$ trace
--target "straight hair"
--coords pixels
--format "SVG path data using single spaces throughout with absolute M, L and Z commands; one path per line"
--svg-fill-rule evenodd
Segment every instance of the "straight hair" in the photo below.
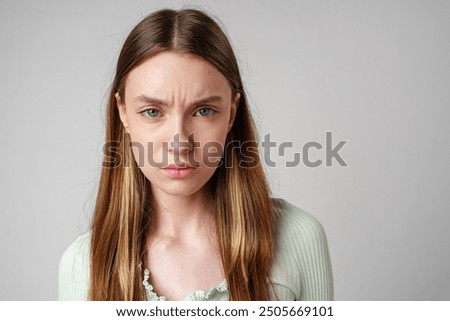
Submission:
M 119 55 L 115 75 L 108 98 L 105 143 L 117 142 L 116 148 L 107 148 L 104 152 L 104 164 L 101 174 L 92 225 L 92 235 L 90 253 L 90 281 L 88 299 L 93 300 L 147 300 L 146 290 L 142 284 L 143 278 L 141 264 L 145 251 L 145 244 L 154 224 L 156 206 L 151 191 L 151 183 L 144 175 L 137 165 L 131 150 L 129 137 L 120 120 L 115 94 L 125 97 L 125 82 L 130 71 L 144 61 L 163 51 L 168 51 L 199 56 L 207 61 L 223 74 L 229 82 L 234 97 L 237 92 L 241 94 L 233 125 L 226 138 L 226 146 L 233 142 L 245 142 L 246 150 L 252 150 L 251 158 L 245 157 L 241 150 L 234 148 L 225 148 L 221 162 L 206 185 L 212 199 L 221 258 L 230 300 L 270 300 L 270 285 L 269 270 L 273 255 L 274 206 L 259 155 L 255 126 L 249 109 L 236 58 L 227 37 L 217 23 L 204 12 L 192 9 L 176 10 L 164 9 L 149 15 L 136 25 L 127 38 Z

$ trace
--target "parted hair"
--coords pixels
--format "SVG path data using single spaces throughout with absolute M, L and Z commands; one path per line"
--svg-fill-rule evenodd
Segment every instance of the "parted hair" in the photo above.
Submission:
M 105 149 L 104 161 L 109 165 L 102 168 L 92 225 L 92 235 L 90 253 L 90 271 L 89 300 L 147 300 L 146 291 L 142 284 L 143 278 L 140 263 L 144 255 L 146 241 L 151 232 L 155 216 L 155 201 L 152 196 L 151 183 L 144 175 L 135 162 L 130 145 L 130 140 L 120 120 L 115 94 L 124 97 L 126 77 L 131 70 L 147 59 L 162 51 L 171 51 L 196 55 L 206 60 L 225 76 L 229 83 L 233 94 L 240 93 L 235 119 L 226 139 L 226 146 L 231 142 L 246 142 L 246 147 L 257 151 L 257 137 L 254 122 L 251 116 L 237 61 L 229 40 L 216 21 L 202 11 L 191 9 L 175 10 L 165 9 L 153 13 L 146 17 L 134 27 L 126 39 L 119 56 L 114 79 L 109 93 L 106 114 L 106 142 L 118 142 L 117 150 Z M 225 148 L 221 163 L 217 168 L 207 184 L 212 200 L 221 258 L 230 300 L 270 300 L 270 291 L 269 266 L 273 256 L 273 230 L 274 220 L 273 205 L 268 184 L 258 153 L 253 152 L 251 158 L 243 159 L 243 155 L 238 148 Z

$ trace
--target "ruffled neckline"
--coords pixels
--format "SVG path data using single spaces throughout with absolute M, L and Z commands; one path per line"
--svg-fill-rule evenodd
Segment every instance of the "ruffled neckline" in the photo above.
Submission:
M 226 279 L 219 284 L 212 287 L 209 291 L 205 293 L 205 291 L 201 290 L 197 290 L 185 297 L 182 301 L 203 301 L 214 300 L 214 298 L 217 294 L 225 292 L 228 290 Z M 150 272 L 146 267 L 144 270 L 144 276 L 142 284 L 146 289 L 148 296 L 151 301 L 166 301 L 166 298 L 164 296 L 160 296 L 154 292 L 153 286 L 148 281 L 150 277 Z

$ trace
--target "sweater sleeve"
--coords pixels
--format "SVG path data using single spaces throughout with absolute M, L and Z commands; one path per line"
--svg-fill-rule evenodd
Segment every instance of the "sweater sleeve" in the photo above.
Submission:
M 90 232 L 88 232 L 79 237 L 66 249 L 61 258 L 59 266 L 58 289 L 58 300 L 73 300 L 78 301 L 87 300 L 87 295 L 89 283 L 89 262 L 90 240 Z
M 333 300 L 334 296 L 332 269 L 326 235 L 324 230 L 320 222 L 310 214 L 296 207 L 284 200 L 278 199 L 283 209 L 279 224 L 278 235 L 279 242 L 278 248 L 281 253 L 279 253 L 279 260 L 288 280 L 288 285 L 295 296 L 295 300 L 312 301 L 326 301 Z

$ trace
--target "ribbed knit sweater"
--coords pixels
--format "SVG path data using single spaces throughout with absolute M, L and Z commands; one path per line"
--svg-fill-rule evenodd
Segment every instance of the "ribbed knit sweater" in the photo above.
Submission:
M 321 300 L 333 300 L 333 279 L 329 253 L 326 236 L 323 227 L 313 216 L 282 199 L 275 199 L 281 206 L 281 213 L 275 233 L 275 251 L 270 273 L 273 289 L 270 296 L 274 300 L 304 300 L 308 301 Z M 76 239 L 66 250 L 61 259 L 59 267 L 59 300 L 86 300 L 89 286 L 89 257 L 91 233 L 87 232 Z M 225 279 L 222 283 L 214 286 L 207 292 L 199 290 L 188 295 L 184 300 L 202 301 L 207 300 L 215 301 L 228 300 L 228 291 Z M 143 269 L 143 283 L 149 300 L 165 300 L 165 298 L 155 293 L 150 282 L 151 277 L 149 270 Z

